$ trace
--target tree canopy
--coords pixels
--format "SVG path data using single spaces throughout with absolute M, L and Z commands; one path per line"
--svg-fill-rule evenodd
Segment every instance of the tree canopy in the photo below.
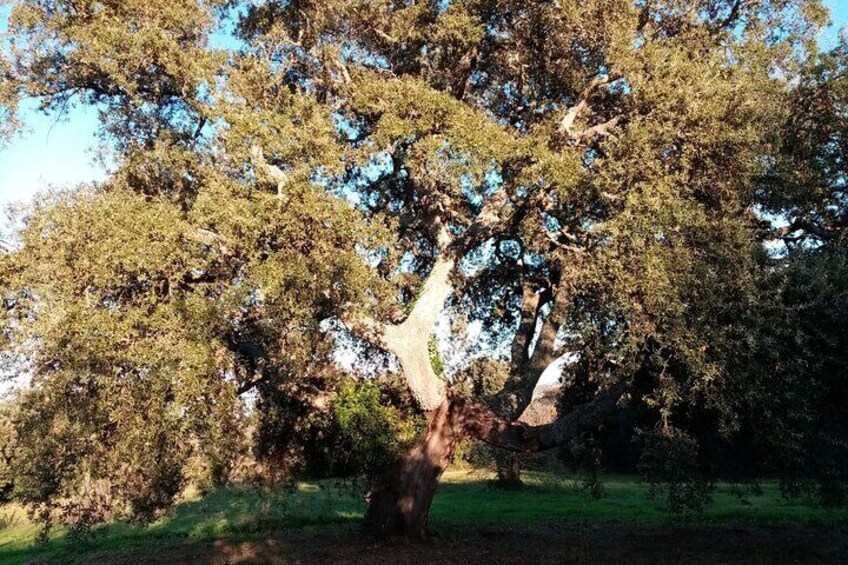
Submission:
M 49 522 L 64 511 L 88 522 L 124 515 L 147 520 L 174 500 L 193 461 L 204 460 L 223 481 L 247 448 L 271 466 L 290 466 L 335 405 L 341 422 L 371 436 L 362 414 L 373 414 L 400 438 L 383 441 L 386 464 L 399 460 L 394 472 L 373 482 L 367 523 L 379 531 L 423 535 L 432 494 L 459 441 L 470 436 L 512 452 L 562 448 L 578 456 L 581 441 L 598 434 L 612 413 L 628 413 L 642 452 L 641 467 L 680 505 L 697 507 L 719 472 L 745 481 L 770 473 L 784 477 L 787 493 L 806 489 L 825 501 L 841 501 L 848 468 L 846 390 L 845 149 L 848 46 L 820 53 L 814 37 L 829 16 L 819 0 L 394 1 L 15 0 L 0 66 L 0 134 L 15 135 L 17 101 L 31 96 L 46 113 L 85 103 L 100 109 L 102 141 L 116 164 L 105 183 L 42 195 L 25 215 L 13 249 L 0 258 L 3 349 L 32 380 L 3 416 L 8 489 Z M 563 389 L 558 420 L 538 426 L 520 422 L 542 374 L 560 366 Z M 342 349 L 370 368 L 384 361 L 401 376 L 381 392 L 350 389 L 359 378 L 338 368 Z M 421 413 L 428 421 L 419 441 L 410 441 Z

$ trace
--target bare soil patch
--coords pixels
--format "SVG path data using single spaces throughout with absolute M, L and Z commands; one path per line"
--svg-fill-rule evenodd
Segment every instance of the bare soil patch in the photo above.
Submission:
M 548 523 L 526 528 L 445 528 L 427 541 L 418 543 L 398 539 L 379 540 L 362 535 L 354 528 L 339 529 L 333 532 L 313 531 L 246 541 L 219 541 L 201 544 L 171 545 L 141 554 L 105 555 L 87 558 L 83 562 L 101 565 L 169 564 L 271 564 L 466 564 L 487 563 L 510 564 L 548 563 L 627 564 L 848 564 L 848 528 L 827 526 L 689 526 L 670 528 L 666 526 L 643 526 L 611 523 L 586 525 Z

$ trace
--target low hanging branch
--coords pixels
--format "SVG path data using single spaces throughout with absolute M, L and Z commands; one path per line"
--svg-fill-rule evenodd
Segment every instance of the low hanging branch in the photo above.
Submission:
M 624 385 L 615 385 L 595 395 L 593 400 L 577 406 L 568 413 L 550 423 L 538 426 L 533 426 L 497 415 L 491 408 L 481 402 L 468 399 L 458 399 L 454 401 L 463 415 L 462 422 L 466 434 L 499 448 L 521 453 L 533 453 L 564 445 L 584 432 L 602 425 L 624 393 Z

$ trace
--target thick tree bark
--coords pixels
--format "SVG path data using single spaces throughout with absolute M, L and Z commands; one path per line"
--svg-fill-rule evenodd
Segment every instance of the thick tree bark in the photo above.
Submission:
M 450 462 L 457 444 L 464 435 L 458 411 L 461 407 L 447 398 L 437 409 L 430 413 L 428 425 L 424 435 L 399 466 L 369 493 L 365 524 L 368 530 L 379 535 L 404 535 L 411 538 L 421 539 L 425 537 L 430 508 L 440 477 Z

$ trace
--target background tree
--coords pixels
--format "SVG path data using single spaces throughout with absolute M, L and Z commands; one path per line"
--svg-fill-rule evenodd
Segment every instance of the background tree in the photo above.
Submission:
M 782 479 L 786 493 L 804 493 L 825 504 L 839 504 L 845 501 L 845 472 L 848 455 L 845 446 L 848 363 L 845 355 L 847 340 L 844 321 L 848 305 L 848 281 L 846 277 L 846 221 L 848 210 L 846 195 L 846 118 L 848 47 L 843 36 L 838 47 L 807 64 L 792 95 L 792 111 L 784 125 L 782 149 L 760 184 L 764 210 L 783 219 L 784 225 L 770 232 L 784 243 L 785 257 L 762 275 L 756 308 L 750 326 L 756 339 L 738 360 L 738 368 L 732 371 L 745 382 L 733 385 L 737 392 L 744 386 L 748 393 L 738 396 L 752 403 L 743 412 L 755 415 L 751 427 L 769 451 L 780 454 L 773 469 Z M 763 409 L 765 405 L 773 406 L 772 412 Z
M 91 520 L 121 513 L 146 518 L 170 503 L 180 487 L 186 456 L 237 435 L 246 395 L 254 395 L 262 426 L 274 428 L 289 397 L 321 410 L 340 338 L 368 357 L 376 350 L 392 354 L 427 425 L 418 443 L 371 487 L 366 523 L 377 532 L 424 536 L 431 499 L 460 439 L 474 437 L 502 449 L 527 453 L 581 442 L 623 406 L 639 412 L 647 471 L 653 454 L 674 445 L 683 474 L 663 478 L 670 485 L 709 485 L 711 437 L 726 442 L 751 404 L 732 402 L 733 394 L 751 389 L 736 355 L 760 329 L 762 277 L 771 267 L 761 243 L 774 235 L 756 214 L 763 208 L 812 216 L 832 230 L 828 202 L 800 196 L 823 188 L 833 200 L 843 188 L 825 168 L 842 166 L 827 131 L 842 120 L 840 104 L 832 104 L 832 118 L 802 122 L 811 149 L 800 152 L 790 133 L 805 88 L 840 80 L 829 58 L 818 58 L 812 37 L 828 15 L 817 0 L 719 0 L 514 2 L 509 0 L 396 1 L 136 2 L 18 0 L 10 18 L 12 93 L 39 97 L 47 111 L 78 100 L 103 108 L 103 133 L 119 163 L 110 179 L 96 188 L 43 197 L 21 231 L 19 250 L 1 259 L 7 346 L 34 376 L 11 421 L 25 453 L 16 460 L 16 496 L 43 509 L 47 521 L 55 508 L 106 497 L 108 512 L 90 511 Z M 510 368 L 499 391 L 463 397 L 431 361 L 432 337 L 459 343 L 474 321 L 484 328 L 464 355 L 506 358 Z M 559 419 L 534 427 L 519 421 L 544 370 L 569 357 Z M 237 22 L 238 47 L 226 53 L 209 48 L 216 17 Z M 698 504 L 704 489 L 691 488 L 686 504 Z M 768 406 L 785 406 L 777 399 L 762 390 Z M 808 167 L 794 176 L 793 158 Z M 808 61 L 825 66 L 809 75 Z M 833 157 L 822 169 L 820 153 Z M 796 449 L 800 461 L 814 454 Z

